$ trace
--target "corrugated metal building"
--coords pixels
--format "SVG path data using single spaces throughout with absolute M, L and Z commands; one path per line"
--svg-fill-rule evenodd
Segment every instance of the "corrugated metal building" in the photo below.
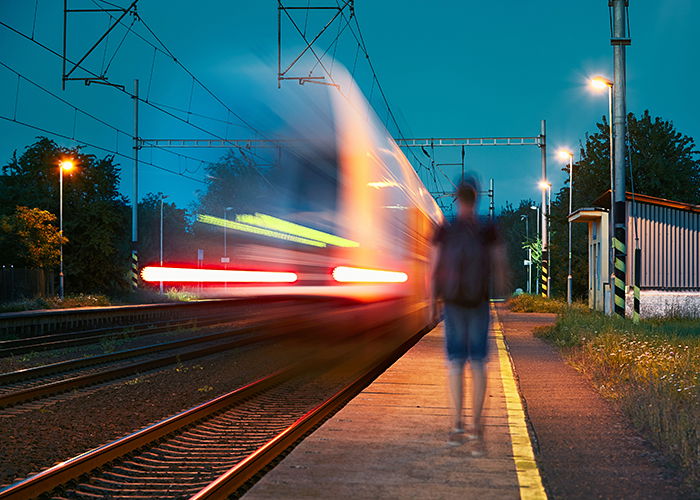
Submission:
M 627 280 L 628 294 L 627 307 L 629 313 L 632 303 L 631 291 L 635 274 L 638 270 L 641 294 L 641 313 L 643 317 L 674 314 L 700 316 L 700 205 L 694 205 L 638 194 L 627 193 L 626 199 L 627 221 Z M 610 204 L 609 191 L 594 202 L 597 207 L 577 210 L 568 218 L 573 222 L 583 222 L 589 225 L 589 304 L 593 309 L 609 311 L 611 302 L 609 271 L 608 211 Z M 640 270 L 635 269 L 635 248 L 640 250 Z

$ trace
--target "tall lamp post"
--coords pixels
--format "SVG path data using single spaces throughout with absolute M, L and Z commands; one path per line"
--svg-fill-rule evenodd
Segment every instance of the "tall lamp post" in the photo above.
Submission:
M 527 282 L 527 293 L 531 295 L 531 272 L 532 262 L 531 253 L 531 249 L 529 245 L 529 214 L 521 215 L 521 220 L 525 220 L 526 232 L 526 242 L 528 243 L 527 252 L 528 279 Z
M 224 253 L 223 255 L 224 259 L 222 259 L 222 263 L 226 264 L 228 263 L 227 248 L 227 231 L 228 227 L 226 223 L 224 226 Z M 227 216 L 228 212 L 234 208 L 232 207 L 226 207 L 224 210 L 224 221 L 226 222 L 228 221 Z
M 537 230 L 536 234 L 537 238 L 537 241 L 541 241 L 540 230 L 540 210 L 539 206 L 534 205 L 529 208 L 536 211 L 536 216 Z M 536 276 L 536 293 L 539 294 L 539 277 Z M 541 257 L 540 255 L 540 259 L 541 261 Z
M 613 112 L 613 98 L 614 82 L 607 78 L 602 76 L 596 76 L 589 81 L 592 88 L 599 91 L 608 89 L 608 106 L 609 140 L 610 174 L 610 207 L 608 220 L 609 232 L 608 240 L 609 240 L 608 258 L 609 262 L 609 277 L 611 300 L 614 294 L 613 290 L 614 276 L 614 250 L 613 246 L 614 232 L 614 198 L 614 161 L 615 157 L 614 153 Z M 611 305 L 610 310 L 612 315 L 613 306 Z
M 543 237 L 543 241 L 550 242 L 550 230 L 551 208 L 551 183 L 544 179 L 538 183 L 539 188 L 543 191 L 543 198 L 547 206 L 543 206 L 543 225 L 542 229 Z M 549 242 L 546 246 L 546 259 L 548 263 L 548 268 L 546 268 L 546 276 L 542 278 L 543 285 L 546 285 L 546 296 L 548 299 L 551 295 L 551 270 L 550 247 Z M 544 254 L 542 258 L 544 259 Z
M 63 178 L 64 172 L 71 172 L 75 166 L 73 159 L 64 159 L 59 164 L 59 191 L 60 195 L 59 220 L 59 232 L 61 237 L 60 246 L 59 286 L 59 296 L 62 300 L 64 297 L 64 281 L 63 258 L 63 243 L 62 239 L 63 235 Z
M 567 287 L 567 302 L 570 306 L 572 302 L 573 285 L 572 282 L 572 224 L 570 220 L 568 220 L 568 264 Z M 573 175 L 573 161 L 574 153 L 568 150 L 559 150 L 559 158 L 563 160 L 568 160 L 569 176 L 569 208 L 568 212 L 569 218 L 572 212 Z
M 168 197 L 161 192 L 160 215 L 160 267 L 163 267 L 163 217 L 164 199 Z M 160 281 L 160 293 L 162 294 L 164 290 L 163 285 L 163 281 Z

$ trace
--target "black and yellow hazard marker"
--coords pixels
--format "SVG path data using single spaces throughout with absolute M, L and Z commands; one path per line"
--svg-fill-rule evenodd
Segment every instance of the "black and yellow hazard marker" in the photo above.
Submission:
M 617 236 L 613 238 L 614 260 L 614 309 L 615 313 L 624 318 L 625 316 L 625 308 L 626 260 L 626 245 Z
M 548 289 L 548 260 L 543 259 L 542 264 L 540 280 L 541 279 L 540 289 L 541 291 L 541 296 L 545 298 L 549 296 Z
M 138 257 L 137 250 L 133 249 L 131 255 L 131 274 L 130 278 L 131 282 L 131 287 L 134 289 L 138 288 Z
M 642 271 L 641 250 L 640 248 L 634 248 L 634 283 L 633 314 L 633 319 L 634 323 L 638 323 L 640 319 L 641 300 L 640 299 L 640 287 Z

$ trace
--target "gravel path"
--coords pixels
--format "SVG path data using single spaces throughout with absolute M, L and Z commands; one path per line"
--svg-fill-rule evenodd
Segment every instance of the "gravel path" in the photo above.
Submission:
M 280 342 L 271 346 L 251 346 L 203 358 L 100 387 L 68 399 L 39 405 L 31 411 L 0 419 L 0 484 L 8 484 L 51 466 L 59 462 L 117 438 L 255 380 L 288 363 L 300 354 L 301 348 L 288 342 Z

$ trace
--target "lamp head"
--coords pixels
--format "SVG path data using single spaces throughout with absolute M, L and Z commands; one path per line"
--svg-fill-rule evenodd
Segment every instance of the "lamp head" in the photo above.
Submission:
M 596 90 L 604 90 L 613 87 L 613 82 L 609 79 L 602 76 L 595 76 L 590 81 L 590 86 Z
M 573 152 L 570 151 L 566 149 L 560 149 L 557 154 L 558 154 L 559 159 L 563 161 L 567 161 L 571 159 L 573 159 Z
M 543 180 L 538 183 L 538 187 L 542 190 L 545 190 L 551 187 L 551 184 L 548 182 Z
M 60 161 L 59 166 L 63 171 L 67 172 L 72 170 L 75 166 L 74 160 L 70 159 L 64 159 Z

